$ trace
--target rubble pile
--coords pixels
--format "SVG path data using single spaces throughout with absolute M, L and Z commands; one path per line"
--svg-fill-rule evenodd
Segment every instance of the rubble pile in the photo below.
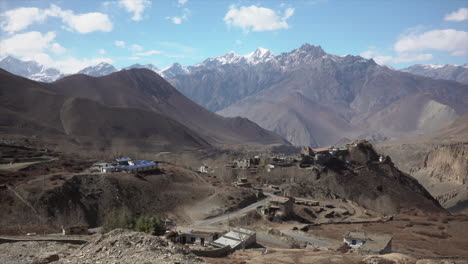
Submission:
M 204 263 L 205 261 L 191 253 L 189 249 L 174 245 L 173 243 L 158 237 L 153 236 L 143 233 L 127 230 L 117 229 L 103 235 L 99 235 L 88 243 L 84 245 L 69 256 L 59 262 L 62 263 L 92 264 L 96 263 L 105 264 L 121 263 L 119 264 L 130 263 L 160 264 L 171 263 L 178 263 L 182 264 L 189 263 Z

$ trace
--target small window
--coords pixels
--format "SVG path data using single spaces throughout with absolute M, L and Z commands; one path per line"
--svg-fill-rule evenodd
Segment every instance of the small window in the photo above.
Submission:
M 357 244 L 357 241 L 356 240 L 352 240 L 352 243 L 350 244 L 355 245 Z
M 191 237 L 191 241 L 193 244 L 196 240 L 196 238 L 195 237 Z

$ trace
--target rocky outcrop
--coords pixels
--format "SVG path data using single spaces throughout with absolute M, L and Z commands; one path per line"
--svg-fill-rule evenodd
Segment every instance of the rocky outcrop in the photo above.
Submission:
M 450 182 L 460 184 L 468 184 L 468 144 L 456 144 L 454 145 L 444 145 L 437 147 L 426 155 L 419 165 L 419 168 L 413 169 L 409 172 L 415 175 L 425 175 L 430 178 L 432 182 Z
M 352 201 L 365 208 L 387 215 L 402 213 L 440 214 L 447 214 L 439 203 L 415 178 L 399 170 L 388 156 L 382 160 L 369 142 L 362 142 L 354 145 L 350 145 L 346 154 L 331 158 L 323 164 L 307 171 L 307 175 L 301 175 L 302 170 L 290 168 L 290 175 L 294 175 L 295 181 L 281 183 L 284 177 L 282 172 L 280 176 L 276 170 L 268 174 L 268 180 L 273 184 L 277 184 L 293 197 L 306 197 L 318 200 L 325 199 L 335 199 L 340 198 Z

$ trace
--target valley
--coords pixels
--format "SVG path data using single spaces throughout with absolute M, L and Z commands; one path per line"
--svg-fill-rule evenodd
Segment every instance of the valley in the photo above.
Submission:
M 300 264 L 468 264 L 468 23 L 466 1 L 338 1 L 319 0 L 291 1 L 268 0 L 216 1 L 169 0 L 61 1 L 22 1 L 0 0 L 0 223 L 0 264 L 196 264 L 201 263 L 224 264 L 277 263 Z

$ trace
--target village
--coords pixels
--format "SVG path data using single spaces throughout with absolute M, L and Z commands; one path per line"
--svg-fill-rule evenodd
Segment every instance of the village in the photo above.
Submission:
M 365 152 L 369 145 L 368 141 L 360 140 L 339 147 L 319 148 L 302 147 L 295 153 L 285 154 L 272 152 L 264 153 L 241 153 L 216 163 L 203 161 L 201 166 L 183 168 L 184 173 L 204 186 L 211 185 L 215 191 L 210 195 L 206 188 L 197 194 L 204 198 L 192 203 L 180 212 L 191 217 L 183 218 L 169 208 L 166 212 L 152 215 L 135 215 L 130 230 L 149 230 L 148 234 L 181 246 L 195 255 L 216 264 L 216 259 L 236 259 L 247 254 L 267 256 L 278 250 L 297 249 L 306 252 L 334 255 L 347 253 L 351 256 L 384 256 L 394 253 L 408 253 L 400 243 L 395 243 L 395 233 L 401 239 L 399 233 L 412 224 L 428 220 L 411 220 L 395 216 L 390 213 L 376 211 L 322 189 L 314 189 L 314 182 L 319 181 L 331 171 L 345 170 L 349 172 L 358 172 L 370 166 L 379 167 L 392 163 L 388 157 Z M 123 181 L 129 183 L 137 182 L 149 186 L 150 181 L 159 181 L 161 186 L 160 192 L 176 184 L 174 176 L 181 168 L 167 160 L 154 160 L 124 156 L 115 157 L 92 163 L 80 171 L 73 169 L 69 176 L 62 174 L 60 179 L 53 170 L 50 175 L 52 189 L 58 180 L 62 181 L 85 175 L 91 181 Z M 11 243 L 22 241 L 48 241 L 56 243 L 87 243 L 101 233 L 109 232 L 105 222 L 100 226 L 72 220 L 63 222 L 59 232 L 43 233 L 39 231 L 28 231 L 15 236 L 0 236 L 0 241 Z M 135 229 L 137 223 L 151 217 L 160 218 L 162 230 Z M 30 208 L 36 210 L 13 186 L 4 185 L 6 191 L 12 192 Z M 83 193 L 87 197 L 98 195 L 103 191 L 93 187 Z M 157 205 L 158 199 L 145 201 L 145 205 Z M 123 192 L 116 192 L 117 196 L 108 196 L 118 202 Z M 125 184 L 123 188 L 139 190 Z M 168 199 L 177 199 L 176 195 Z M 181 178 L 182 183 L 188 178 Z M 307 193 L 303 190 L 313 190 Z
M 382 215 L 372 211 L 363 209 L 353 202 L 342 199 L 314 200 L 290 196 L 288 191 L 277 185 L 252 181 L 253 176 L 261 170 L 267 174 L 279 169 L 293 167 L 306 171 L 314 171 L 319 172 L 326 168 L 328 162 L 333 158 L 342 159 L 350 149 L 367 142 L 360 141 L 341 147 L 337 147 L 313 149 L 309 147 L 302 147 L 300 153 L 288 155 L 281 154 L 257 155 L 229 161 L 224 168 L 236 172 L 237 178 L 231 185 L 236 188 L 247 189 L 257 193 L 258 201 L 237 211 L 229 212 L 210 218 L 189 223 L 179 224 L 173 219 L 163 219 L 166 230 L 163 237 L 175 243 L 187 246 L 195 255 L 203 257 L 224 257 L 237 250 L 243 250 L 249 248 L 263 248 L 266 254 L 268 245 L 283 247 L 292 247 L 310 249 L 338 250 L 344 246 L 349 250 L 365 254 L 384 254 L 392 251 L 392 236 L 387 234 L 374 234 L 361 231 L 348 231 L 342 234 L 342 242 L 332 241 L 312 235 L 308 231 L 322 225 L 339 224 L 383 222 L 390 221 L 391 217 Z M 86 172 L 103 175 L 123 173 L 130 174 L 152 174 L 160 169 L 157 161 L 139 160 L 127 157 L 94 163 Z M 80 225 L 62 226 L 62 235 L 67 238 L 80 237 L 95 233 L 97 229 L 91 229 L 86 225 Z M 208 177 L 216 176 L 216 168 L 204 165 L 198 168 L 197 172 Z M 35 233 L 27 233 L 31 238 L 39 235 Z M 383 162 L 384 158 L 380 157 L 378 162 Z

